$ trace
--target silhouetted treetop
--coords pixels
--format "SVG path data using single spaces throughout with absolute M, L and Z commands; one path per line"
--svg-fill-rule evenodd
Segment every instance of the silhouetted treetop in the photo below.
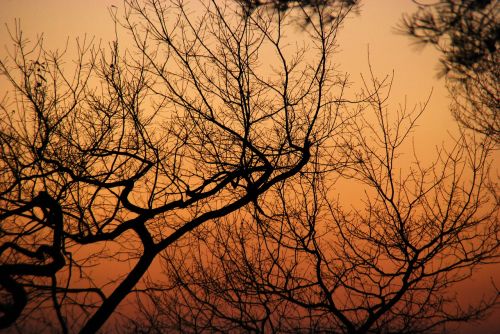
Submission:
M 499 23 L 500 7 L 498 0 L 442 0 L 428 5 L 420 4 L 418 11 L 403 18 L 402 27 L 404 31 L 421 43 L 432 45 L 441 53 L 442 70 L 440 74 L 446 76 L 454 102 L 452 110 L 457 120 L 464 126 L 491 137 L 498 143 L 500 139 L 500 121 L 498 115 L 500 106 L 499 87 L 500 69 L 498 65 L 500 58 L 499 50 L 500 44 L 500 27 Z
M 498 60 L 498 53 L 500 33 L 498 22 L 500 8 L 497 0 L 442 0 L 430 5 L 420 5 L 416 13 L 404 17 L 404 27 L 407 33 L 416 38 L 420 42 L 435 45 L 443 54 L 442 60 L 444 74 L 448 74 L 460 79 L 467 75 L 468 71 L 484 72 L 489 70 L 492 64 Z
M 330 22 L 335 20 L 336 16 L 346 11 L 350 11 L 355 8 L 361 2 L 358 0 L 298 0 L 296 1 L 290 0 L 234 0 L 242 5 L 243 11 L 248 15 L 258 8 L 270 8 L 282 12 L 291 11 L 297 9 L 303 14 L 305 23 L 309 25 L 311 18 L 310 12 L 321 11 L 325 9 L 332 10 L 328 15 L 323 17 L 325 20 Z

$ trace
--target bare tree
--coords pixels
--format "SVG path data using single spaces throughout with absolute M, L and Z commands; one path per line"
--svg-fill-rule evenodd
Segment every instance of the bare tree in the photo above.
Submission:
M 159 254 L 206 223 L 215 221 L 249 205 L 256 205 L 267 191 L 300 172 L 311 158 L 311 152 L 328 138 L 343 131 L 342 96 L 346 81 L 334 71 L 332 62 L 337 30 L 350 7 L 337 7 L 334 21 L 330 8 L 322 7 L 310 14 L 310 26 L 299 35 L 286 36 L 291 14 L 275 10 L 257 10 L 245 16 L 239 4 L 214 1 L 202 1 L 191 6 L 180 1 L 126 0 L 124 16 L 114 15 L 117 25 L 125 28 L 134 43 L 125 47 L 118 40 L 105 47 L 83 40 L 77 41 L 78 59 L 68 63 L 65 52 L 45 50 L 42 38 L 30 43 L 17 25 L 11 34 L 15 47 L 0 63 L 0 73 L 10 84 L 9 92 L 0 102 L 0 281 L 1 289 L 0 326 L 23 330 L 34 324 L 63 332 L 79 330 L 86 333 L 97 331 L 135 287 Z M 110 265 L 124 261 L 131 269 L 102 283 L 92 271 L 92 267 Z
M 454 99 L 453 113 L 457 120 L 464 126 L 491 137 L 498 143 L 500 139 L 500 126 L 499 111 L 500 107 L 499 84 L 500 70 L 498 64 L 500 60 L 499 42 L 500 32 L 499 24 L 500 6 L 497 0 L 442 0 L 429 4 L 419 4 L 419 9 L 415 14 L 404 16 L 403 25 L 404 31 L 420 43 L 433 45 L 441 53 L 442 73 L 447 79 L 451 95 Z
M 497 0 L 442 0 L 427 2 L 413 0 L 418 6 L 418 10 L 413 14 L 404 15 L 400 30 L 412 37 L 418 42 L 424 45 L 433 45 L 441 54 L 442 71 L 440 75 L 446 77 L 449 90 L 453 99 L 452 111 L 454 116 L 462 126 L 491 137 L 498 143 L 500 139 L 499 100 L 499 42 L 500 38 L 499 25 L 500 6 Z M 300 0 L 296 1 L 282 0 L 240 0 L 250 13 L 255 8 L 265 7 L 277 9 L 281 11 L 290 11 L 296 7 L 305 8 L 311 12 L 323 7 L 349 6 L 355 8 L 359 5 L 360 1 L 354 0 Z M 308 16 L 305 16 L 304 24 L 308 25 Z
M 498 262 L 500 237 L 498 185 L 489 180 L 492 143 L 477 141 L 469 134 L 461 133 L 451 146 L 441 148 L 434 162 L 428 165 L 416 158 L 412 164 L 403 153 L 417 121 L 425 106 L 412 110 L 402 109 L 391 113 L 388 109 L 388 93 L 392 82 L 387 78 L 381 81 L 373 79 L 365 83 L 365 104 L 360 106 L 364 111 L 350 120 L 344 136 L 338 136 L 327 142 L 328 151 L 317 150 L 311 159 L 312 163 L 300 173 L 278 184 L 259 201 L 259 206 L 220 219 L 217 224 L 206 225 L 202 234 L 190 236 L 183 248 L 173 248 L 162 255 L 166 278 L 162 283 L 156 276 L 144 291 L 149 297 L 143 308 L 145 317 L 132 321 L 135 330 L 147 329 L 153 332 L 235 332 L 414 333 L 445 332 L 449 324 L 481 319 L 499 302 L 497 289 L 474 304 L 463 306 L 453 289 L 456 284 L 467 279 L 478 266 Z M 359 204 L 343 196 L 340 189 L 359 189 Z

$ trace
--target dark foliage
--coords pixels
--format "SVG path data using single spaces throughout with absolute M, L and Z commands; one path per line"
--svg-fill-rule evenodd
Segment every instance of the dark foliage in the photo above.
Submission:
M 453 108 L 454 115 L 461 124 L 493 138 L 496 142 L 500 142 L 500 120 L 499 116 L 500 102 L 499 88 L 500 82 L 500 21 L 500 3 L 496 0 L 441 0 L 428 5 L 421 5 L 416 13 L 404 17 L 403 24 L 404 31 L 421 43 L 433 45 L 441 52 L 442 73 L 448 80 L 451 94 L 455 101 Z

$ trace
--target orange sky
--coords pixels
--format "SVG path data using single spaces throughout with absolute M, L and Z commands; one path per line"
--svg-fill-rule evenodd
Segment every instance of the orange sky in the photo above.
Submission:
M 340 35 L 340 51 L 337 55 L 341 70 L 350 73 L 352 81 L 360 82 L 360 73 L 367 74 L 367 51 L 369 46 L 371 61 L 376 73 L 381 76 L 395 71 L 395 78 L 392 101 L 395 106 L 406 99 L 409 105 L 425 101 L 433 88 L 433 96 L 427 112 L 420 123 L 425 129 L 425 135 L 417 137 L 426 146 L 439 143 L 446 138 L 446 130 L 453 129 L 455 124 L 448 110 L 447 92 L 443 80 L 436 79 L 436 70 L 438 66 L 438 53 L 430 48 L 423 49 L 416 47 L 408 37 L 396 33 L 396 26 L 404 12 L 411 12 L 415 7 L 411 0 L 362 0 L 361 15 L 352 17 L 346 21 Z M 43 32 L 45 46 L 50 49 L 63 48 L 68 38 L 72 40 L 76 37 L 92 37 L 105 43 L 113 38 L 114 28 L 108 10 L 111 5 L 122 6 L 122 0 L 87 0 L 83 1 L 71 0 L 1 0 L 0 21 L 4 26 L 0 30 L 0 56 L 5 54 L 5 45 L 9 45 L 9 39 L 5 24 L 12 28 L 15 18 L 20 19 L 22 28 L 26 36 L 32 39 Z
M 364 0 L 360 15 L 346 20 L 340 35 L 340 47 L 337 59 L 342 71 L 350 73 L 351 81 L 360 82 L 360 73 L 366 74 L 368 70 L 367 59 L 367 51 L 369 46 L 371 63 L 376 73 L 381 75 L 395 73 L 395 77 L 391 101 L 395 108 L 406 99 L 409 106 L 425 101 L 432 89 L 433 94 L 427 111 L 421 119 L 415 137 L 417 152 L 428 152 L 430 147 L 438 145 L 448 137 L 447 131 L 456 131 L 456 125 L 448 109 L 448 94 L 443 80 L 437 79 L 438 53 L 430 48 L 417 48 L 408 37 L 394 32 L 403 12 L 412 12 L 415 7 L 411 0 Z M 12 28 L 15 18 L 19 19 L 25 36 L 33 40 L 43 32 L 46 47 L 51 49 L 64 47 L 67 39 L 72 40 L 77 37 L 92 37 L 105 43 L 113 39 L 114 29 L 108 10 L 111 5 L 122 6 L 122 0 L 0 0 L 0 57 L 4 58 L 10 43 L 5 24 Z M 500 273 L 499 265 L 494 271 L 492 266 L 483 271 L 480 277 L 466 284 L 468 289 L 472 289 L 478 295 L 477 287 L 489 281 L 490 276 Z M 480 328 L 475 326 L 475 330 L 484 334 L 493 332 L 496 322 L 492 319 Z M 0 97 L 5 96 L 4 88 L 0 86 Z

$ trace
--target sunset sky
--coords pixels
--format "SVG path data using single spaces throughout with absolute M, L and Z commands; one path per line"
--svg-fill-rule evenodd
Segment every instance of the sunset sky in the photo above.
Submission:
M 336 57 L 339 71 L 349 73 L 354 86 L 359 85 L 361 79 L 359 74 L 368 75 L 368 49 L 370 56 L 370 60 L 375 73 L 381 76 L 394 72 L 394 80 L 391 103 L 395 107 L 405 103 L 410 107 L 416 104 L 424 103 L 432 92 L 432 96 L 426 111 L 418 123 L 418 127 L 414 135 L 414 141 L 417 152 L 423 161 L 434 154 L 432 148 L 439 145 L 457 131 L 457 124 L 450 114 L 448 93 L 443 79 L 436 76 L 439 68 L 438 53 L 430 47 L 422 48 L 416 45 L 412 39 L 396 31 L 403 13 L 412 13 L 416 8 L 412 0 L 363 0 L 359 15 L 353 15 L 345 21 L 339 40 L 339 51 Z M 93 38 L 105 45 L 114 38 L 114 26 L 109 14 L 110 6 L 116 6 L 119 12 L 123 5 L 121 0 L 0 0 L 0 57 L 4 58 L 12 48 L 7 29 L 15 29 L 14 20 L 19 20 L 24 36 L 32 41 L 43 33 L 45 48 L 50 49 L 62 49 L 69 40 L 70 49 L 74 46 L 75 38 Z M 483 287 L 493 278 L 499 286 L 500 265 L 496 265 L 485 269 L 470 281 L 461 285 L 461 289 L 468 291 L 473 298 L 481 296 Z M 483 334 L 492 333 L 500 327 L 500 321 L 491 318 L 479 326 L 464 326 L 464 333 L 472 328 Z M 5 88 L 0 85 L 0 99 L 5 95 Z M 67 61 L 71 62 L 71 57 L 67 57 Z
M 421 137 L 417 134 L 417 138 L 426 146 L 439 143 L 447 137 L 446 132 L 457 127 L 448 110 L 448 93 L 444 86 L 444 80 L 436 78 L 439 66 L 438 53 L 430 47 L 422 48 L 406 36 L 397 32 L 397 27 L 403 14 L 413 12 L 415 6 L 411 0 L 362 0 L 360 15 L 353 14 L 345 23 L 339 37 L 339 52 L 337 56 L 340 71 L 348 72 L 353 82 L 360 83 L 360 74 L 368 75 L 368 48 L 371 62 L 376 74 L 382 77 L 394 71 L 395 77 L 391 101 L 395 106 L 406 101 L 409 106 L 425 102 L 432 90 L 432 98 L 425 114 L 420 123 L 425 132 Z M 4 54 L 9 43 L 9 39 L 5 24 L 13 30 L 15 19 L 19 19 L 24 35 L 32 40 L 37 36 L 43 33 L 46 49 L 63 48 L 68 40 L 74 48 L 74 39 L 88 37 L 105 44 L 114 38 L 114 27 L 109 14 L 110 5 L 120 8 L 123 3 L 119 0 L 101 0 L 75 1 L 49 0 L 45 1 L 27 0 L 2 0 L 2 10 L 0 14 L 0 22 L 4 25 L 0 31 L 0 53 Z

